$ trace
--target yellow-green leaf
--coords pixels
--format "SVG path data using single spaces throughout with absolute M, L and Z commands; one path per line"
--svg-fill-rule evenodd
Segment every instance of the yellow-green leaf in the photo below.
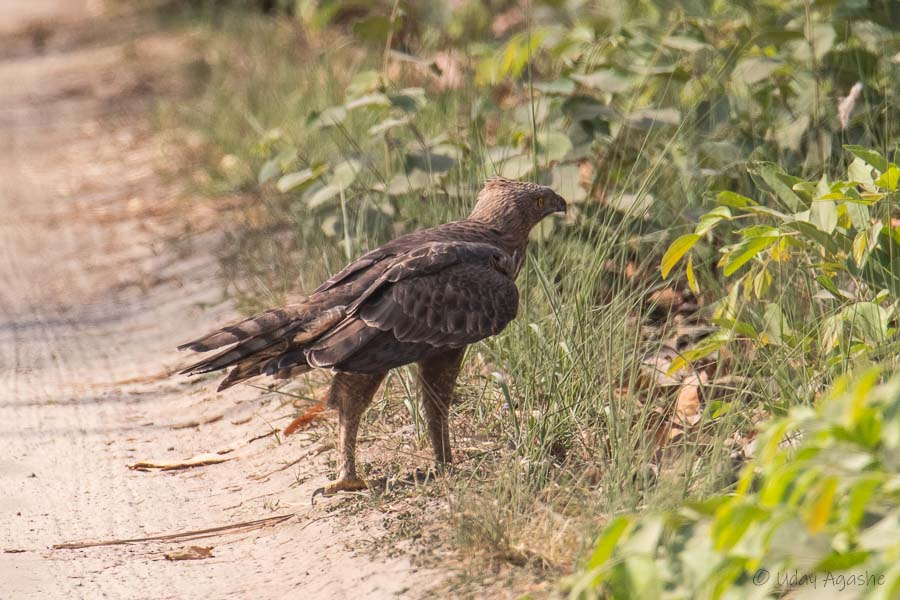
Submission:
M 700 235 L 692 233 L 683 235 L 674 241 L 669 247 L 663 257 L 661 263 L 661 270 L 662 276 L 665 280 L 671 270 L 677 263 L 696 243 L 700 239 Z
M 833 500 L 836 492 L 838 483 L 837 479 L 833 477 L 829 477 L 821 482 L 816 489 L 816 493 L 812 494 L 813 501 L 808 512 L 806 521 L 808 529 L 812 533 L 816 533 L 822 530 L 827 523 L 832 511 Z
M 900 183 L 900 170 L 896 165 L 891 164 L 888 169 L 875 180 L 875 184 L 881 188 L 885 188 L 891 191 L 896 191 L 899 183 Z
M 735 249 L 724 257 L 723 262 L 725 276 L 730 276 L 759 253 L 766 249 L 778 240 L 778 236 L 767 236 L 761 237 L 751 238 L 737 245 Z
M 889 162 L 879 153 L 880 152 L 857 145 L 845 145 L 842 147 L 881 172 L 887 171 Z
M 699 294 L 699 290 L 693 268 L 692 259 L 692 255 L 690 255 L 687 262 L 686 269 L 686 275 L 689 287 L 694 294 L 697 295 Z
M 593 569 L 602 565 L 611 558 L 614 550 L 620 539 L 632 526 L 632 519 L 626 516 L 619 516 L 606 525 L 597 542 L 593 553 L 587 565 L 587 569 Z
M 858 232 L 852 243 L 852 253 L 854 261 L 858 266 L 862 267 L 868 255 L 868 240 L 867 231 L 863 230 Z

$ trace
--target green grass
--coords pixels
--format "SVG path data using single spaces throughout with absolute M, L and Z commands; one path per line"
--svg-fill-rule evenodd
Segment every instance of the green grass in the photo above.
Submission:
M 657 265 L 668 243 L 694 227 L 697 216 L 710 206 L 709 191 L 726 188 L 760 197 L 763 186 L 742 167 L 749 158 L 776 160 L 803 176 L 841 172 L 847 165 L 839 147 L 818 163 L 770 139 L 778 103 L 787 104 L 781 83 L 808 83 L 816 89 L 823 114 L 834 109 L 835 86 L 854 80 L 843 62 L 832 70 L 810 65 L 797 59 L 796 73 L 777 75 L 772 87 L 740 100 L 730 116 L 685 112 L 676 127 L 597 130 L 582 159 L 594 167 L 591 184 L 606 197 L 578 203 L 571 216 L 536 238 L 518 283 L 523 299 L 518 319 L 501 335 L 470 348 L 453 422 L 459 467 L 446 489 L 456 545 L 468 554 L 535 570 L 550 579 L 573 570 L 591 552 L 596 535 L 614 514 L 670 508 L 732 488 L 745 458 L 744 448 L 759 420 L 814 401 L 833 379 L 856 361 L 849 358 L 839 365 L 815 346 L 831 308 L 815 299 L 816 283 L 804 266 L 775 265 L 769 302 L 779 304 L 798 333 L 782 343 L 762 345 L 739 339 L 706 360 L 701 420 L 663 444 L 678 387 L 662 388 L 645 364 L 693 318 L 704 324 L 723 311 L 734 284 L 718 275 L 716 249 L 735 239 L 732 232 L 711 235 L 696 248 L 697 272 L 703 283 L 699 310 L 684 315 L 655 304 L 653 292 L 670 289 L 682 300 L 692 300 L 680 275 L 674 284 L 661 282 Z M 262 17 L 252 12 L 224 10 L 183 15 L 179 26 L 189 27 L 197 39 L 198 59 L 191 67 L 199 89 L 195 101 L 161 108 L 162 124 L 197 139 L 196 157 L 207 194 L 248 194 L 255 202 L 229 237 L 222 253 L 231 292 L 242 309 L 251 311 L 283 301 L 290 292 L 308 291 L 352 257 L 401 233 L 464 217 L 491 165 L 489 149 L 505 143 L 519 148 L 536 163 L 549 134 L 571 122 L 571 98 L 536 94 L 533 84 L 552 81 L 568 68 L 565 58 L 541 52 L 521 73 L 506 73 L 510 86 L 477 86 L 470 80 L 459 90 L 437 91 L 428 76 L 405 64 L 403 72 L 383 72 L 383 51 L 350 37 L 346 27 L 308 28 L 299 19 Z M 624 113 L 664 103 L 712 101 L 735 85 L 728 73 L 741 51 L 753 57 L 784 51 L 780 41 L 758 42 L 744 25 L 734 25 L 735 51 L 710 58 L 703 96 L 675 72 L 640 77 L 627 94 L 608 96 L 609 104 Z M 367 132 L 398 109 L 352 110 L 339 126 L 316 128 L 316 115 L 349 99 L 372 73 L 387 76 L 387 94 L 423 85 L 426 99 L 406 114 L 412 123 L 386 136 Z M 330 178 L 341 161 L 362 160 L 350 186 L 321 206 L 309 207 L 317 184 L 284 193 L 256 179 L 267 160 L 284 155 L 283 173 L 322 165 Z M 670 21 L 636 25 L 629 35 L 594 41 L 581 64 L 586 71 L 633 48 L 651 64 L 665 53 L 652 42 L 693 24 L 689 10 Z M 873 85 L 872 99 L 850 130 L 833 134 L 889 146 L 896 108 L 888 87 Z M 455 148 L 456 166 L 427 185 L 401 195 L 384 189 L 414 173 L 407 156 L 448 146 Z M 376 411 L 407 411 L 406 418 L 419 423 L 411 390 L 399 384 L 400 391 Z M 730 316 L 757 323 L 763 319 L 762 305 L 737 294 Z M 481 64 L 509 49 L 461 42 Z M 647 214 L 618 209 L 631 194 L 652 196 Z M 558 168 L 551 161 L 530 175 L 552 176 Z M 545 97 L 556 119 L 538 115 Z M 895 356 L 882 356 L 887 372 L 895 369 Z M 855 74 L 874 82 L 879 76 L 861 70 Z M 428 49 L 428 29 L 422 29 L 420 45 Z M 732 151 L 741 158 L 730 162 L 722 157 Z M 714 14 L 720 24 L 735 16 Z M 833 60 L 852 60 L 849 50 Z

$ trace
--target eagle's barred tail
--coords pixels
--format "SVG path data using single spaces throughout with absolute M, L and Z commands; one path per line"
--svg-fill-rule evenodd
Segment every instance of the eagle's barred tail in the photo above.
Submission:
M 189 349 L 196 352 L 205 352 L 252 338 L 259 335 L 271 332 L 281 327 L 286 323 L 302 314 L 301 306 L 294 306 L 269 310 L 253 316 L 235 324 L 205 335 L 197 339 L 178 346 L 178 350 L 184 350 Z
M 277 362 L 287 354 L 294 358 L 293 364 L 284 364 L 281 368 L 290 367 L 302 362 L 305 367 L 305 357 L 296 351 L 316 340 L 342 319 L 346 314 L 344 305 L 317 311 L 313 306 L 294 305 L 288 308 L 267 311 L 234 325 L 212 333 L 180 347 L 200 352 L 225 346 L 221 352 L 201 360 L 182 370 L 181 374 L 201 374 L 235 367 L 219 388 L 224 389 L 239 381 L 263 374 L 271 362 Z

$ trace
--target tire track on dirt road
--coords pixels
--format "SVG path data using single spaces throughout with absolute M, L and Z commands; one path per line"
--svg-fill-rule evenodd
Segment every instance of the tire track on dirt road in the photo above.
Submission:
M 270 437 L 249 443 L 287 413 L 246 387 L 215 396 L 208 383 L 165 377 L 179 362 L 171 347 L 230 316 L 216 281 L 215 226 L 193 236 L 191 257 L 182 259 L 166 240 L 199 221 L 215 224 L 215 209 L 200 201 L 190 204 L 154 174 L 160 148 L 140 116 L 152 106 L 152 92 L 183 55 L 182 41 L 154 32 L 140 18 L 98 15 L 97 2 L 39 1 L 25 14 L 3 3 L 0 42 L 0 491 L 0 600 L 36 598 L 273 598 L 291 594 L 304 598 L 387 598 L 412 595 L 435 575 L 412 568 L 407 558 L 378 559 L 353 550 L 359 538 L 378 539 L 380 518 L 373 510 L 355 517 L 308 508 L 311 491 L 323 483 L 328 470 L 321 456 L 262 480 L 250 479 L 295 459 L 312 440 L 299 436 L 280 444 Z M 291 513 L 297 516 L 274 527 L 217 535 L 197 543 L 214 546 L 212 559 L 172 562 L 161 557 L 174 546 L 163 541 L 58 551 L 52 545 L 78 539 L 134 538 L 203 528 Z M 131 471 L 125 465 L 146 458 L 174 459 L 234 447 L 225 463 L 172 473 Z M 46 44 L 29 48 L 26 32 L 35 17 L 51 34 Z M 212 421 L 197 427 L 174 427 L 189 421 Z M 107 34 L 82 35 L 93 27 Z

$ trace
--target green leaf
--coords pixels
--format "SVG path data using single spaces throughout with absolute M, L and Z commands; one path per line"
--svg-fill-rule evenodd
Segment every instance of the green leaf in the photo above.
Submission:
M 828 276 L 824 274 L 816 275 L 816 279 L 820 284 L 825 289 L 830 293 L 837 299 L 842 299 L 842 296 L 836 286 L 833 280 Z
M 347 109 L 342 106 L 333 106 L 325 109 L 320 112 L 315 112 L 311 113 L 308 119 L 308 124 L 310 128 L 315 129 L 325 128 L 341 124 L 346 119 L 347 113 Z
M 720 206 L 707 213 L 701 217 L 695 229 L 695 233 L 699 235 L 703 235 L 714 227 L 720 222 L 724 220 L 732 220 L 732 213 L 726 206 Z
M 885 171 L 875 180 L 875 184 L 881 188 L 884 188 L 890 191 L 896 191 L 899 183 L 900 183 L 900 169 L 895 165 L 891 164 L 886 171 Z
M 661 265 L 661 273 L 664 280 L 671 270 L 684 255 L 694 246 L 701 236 L 695 233 L 683 235 L 675 240 L 669 247 L 662 258 Z
M 782 66 L 783 62 L 774 59 L 763 57 L 754 57 L 741 60 L 737 63 L 732 71 L 732 80 L 741 85 L 752 85 L 769 78 L 774 71 Z
M 814 570 L 818 572 L 832 572 L 845 571 L 862 564 L 869 558 L 870 552 L 859 550 L 842 553 L 833 552 L 823 559 L 815 566 Z
M 280 192 L 285 193 L 289 191 L 305 185 L 317 179 L 324 172 L 324 167 L 320 167 L 303 169 L 303 170 L 283 175 L 277 182 L 276 187 Z
M 850 181 L 860 184 L 865 190 L 875 192 L 875 186 L 874 179 L 872 175 L 872 167 L 863 160 L 857 157 L 851 163 L 848 167 L 848 177 Z M 853 188 L 846 189 L 847 194 L 852 196 L 855 191 L 858 194 L 857 190 Z
M 867 206 L 856 202 L 846 202 L 843 206 L 847 214 L 850 218 L 853 227 L 858 230 L 863 230 L 870 224 L 870 213 Z
M 753 281 L 753 290 L 757 298 L 763 298 L 771 285 L 772 277 L 765 265 L 754 278 Z
M 530 156 L 524 155 L 515 156 L 503 161 L 498 171 L 501 176 L 511 179 L 520 179 L 535 169 L 534 162 Z
M 755 506 L 744 504 L 731 504 L 719 510 L 714 521 L 712 532 L 715 548 L 718 552 L 726 552 L 735 546 L 741 539 L 752 524 L 768 516 L 768 512 Z
M 878 343 L 884 342 L 888 334 L 889 311 L 872 302 L 861 302 L 847 307 L 843 311 L 844 317 L 850 324 L 855 338 Z
M 335 166 L 328 183 L 339 188 L 346 189 L 350 187 L 357 177 L 361 168 L 361 161 L 354 159 L 349 159 Z
M 383 87 L 382 75 L 380 71 L 370 69 L 361 71 L 355 74 L 352 78 L 346 90 L 348 97 L 359 97 Z
M 392 196 L 402 195 L 420 191 L 429 187 L 432 183 L 432 178 L 426 171 L 415 169 L 407 173 L 397 173 L 388 183 L 386 189 L 387 193 Z
M 785 336 L 792 335 L 792 331 L 780 306 L 776 303 L 770 303 L 765 308 L 763 319 L 766 333 L 769 335 L 769 339 L 776 344 L 782 344 Z
M 623 93 L 628 91 L 633 87 L 633 82 L 631 77 L 619 73 L 610 68 L 603 68 L 586 75 L 580 74 L 574 74 L 570 77 L 586 87 L 596 90 L 609 93 Z
M 359 19 L 353 26 L 353 34 L 360 39 L 368 41 L 381 43 L 385 41 L 392 30 L 398 30 L 402 24 L 402 19 L 396 19 L 393 24 L 390 19 L 384 16 L 374 15 Z
M 345 103 L 344 106 L 348 111 L 363 107 L 372 106 L 389 106 L 391 103 L 389 99 L 385 94 L 378 92 L 364 95 L 350 100 Z
M 742 208 L 750 206 L 757 206 L 757 202 L 743 195 L 730 191 L 722 191 L 717 194 L 716 199 L 719 204 L 734 208 Z
M 632 518 L 625 516 L 619 516 L 605 526 L 597 541 L 594 551 L 586 566 L 591 569 L 601 566 L 611 558 L 614 550 L 619 541 L 623 536 L 632 527 Z
M 576 204 L 583 202 L 587 198 L 588 192 L 580 183 L 581 174 L 580 169 L 577 165 L 556 165 L 552 171 L 552 188 L 569 203 Z
M 681 112 L 674 108 L 666 108 L 656 109 L 649 108 L 633 111 L 626 116 L 626 122 L 630 127 L 642 130 L 649 130 L 659 125 L 678 126 L 681 121 Z
M 878 478 L 870 476 L 855 483 L 851 491 L 847 511 L 847 524 L 851 527 L 856 527 L 861 523 L 866 511 L 869 500 L 880 483 Z
M 820 230 L 830 235 L 836 228 L 838 221 L 838 210 L 835 202 L 827 200 L 816 200 L 811 204 L 810 213 L 810 222 Z
M 558 131 L 544 131 L 538 133 L 537 140 L 537 150 L 545 162 L 559 161 L 565 157 L 572 149 L 573 145 L 570 139 L 565 133 Z
M 813 242 L 832 254 L 837 252 L 839 248 L 832 236 L 822 231 L 815 224 L 802 221 L 795 221 L 786 223 L 783 227 L 797 231 L 810 241 Z M 837 214 L 837 208 L 834 213 Z
M 398 118 L 389 118 L 369 128 L 367 132 L 370 138 L 394 128 L 407 125 L 410 123 L 409 116 Z
M 729 276 L 736 272 L 741 267 L 760 253 L 776 242 L 780 238 L 776 235 L 751 238 L 735 246 L 735 248 L 723 257 L 722 264 L 724 268 L 724 276 Z
M 321 187 L 313 192 L 306 199 L 307 206 L 311 209 L 315 209 L 321 206 L 333 198 L 339 195 L 341 188 L 338 186 L 329 184 Z
M 566 96 L 566 97 L 570 96 L 574 93 L 576 86 L 573 80 L 564 77 L 550 82 L 534 82 L 534 88 L 544 94 Z
M 802 210 L 803 203 L 792 189 L 792 185 L 800 181 L 783 172 L 778 166 L 772 163 L 764 162 L 754 162 L 747 168 L 751 173 L 759 176 L 763 181 L 776 195 L 784 204 L 787 208 L 793 212 L 797 212 Z M 786 180 L 791 182 L 789 185 Z
M 689 53 L 693 53 L 706 48 L 711 48 L 711 46 L 704 42 L 690 37 L 682 36 L 668 36 L 661 41 L 662 45 L 668 48 Z
M 868 256 L 868 249 L 867 232 L 864 230 L 858 232 L 853 241 L 852 246 L 852 255 L 855 262 L 859 268 L 863 266 Z
M 881 172 L 883 173 L 888 170 L 888 161 L 877 151 L 857 145 L 845 145 L 842 147 Z
M 258 183 L 262 184 L 267 182 L 279 175 L 281 172 L 281 162 L 278 157 L 267 160 L 260 169 L 258 176 Z

